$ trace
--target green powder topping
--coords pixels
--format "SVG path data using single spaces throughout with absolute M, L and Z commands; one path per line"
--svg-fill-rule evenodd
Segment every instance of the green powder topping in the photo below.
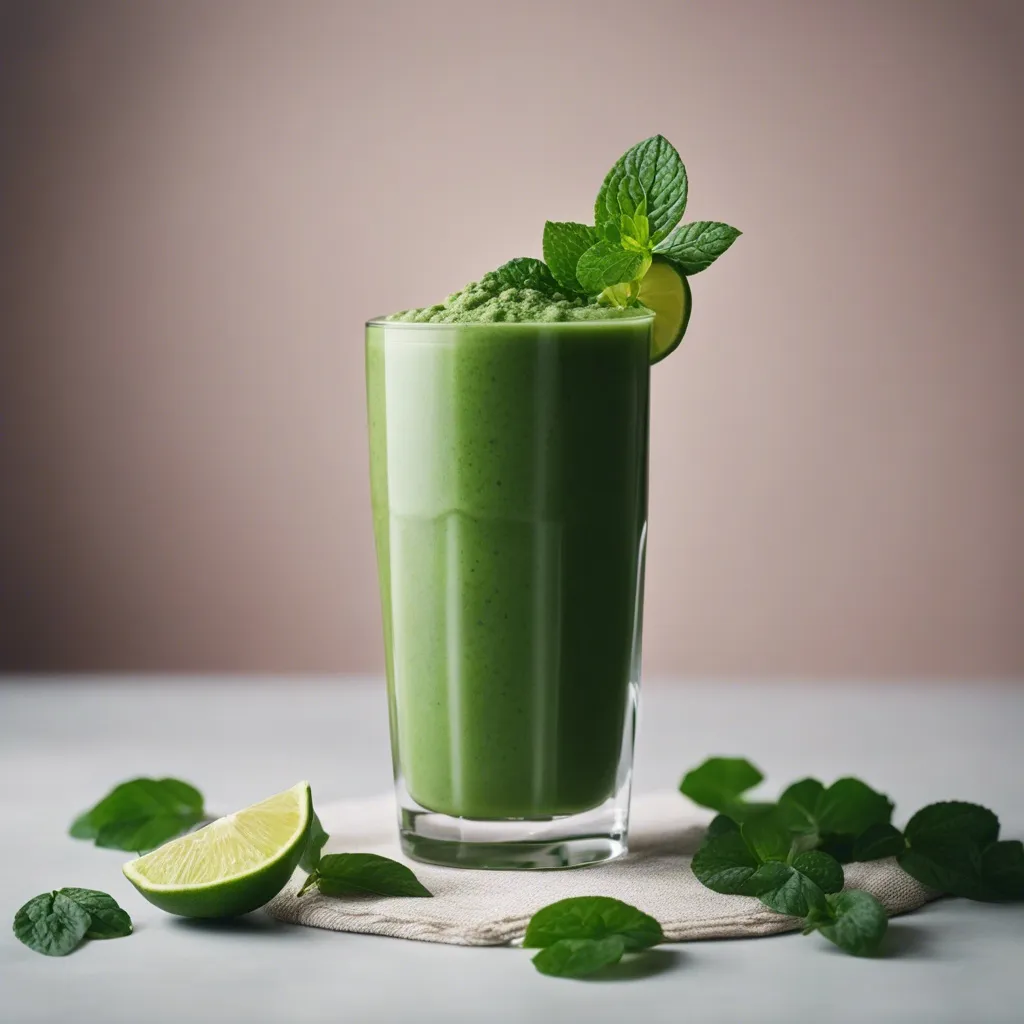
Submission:
M 557 293 L 551 294 L 526 287 L 509 287 L 494 271 L 448 297 L 443 303 L 417 309 L 411 309 L 390 315 L 385 319 L 393 321 L 436 323 L 551 322 L 561 322 L 650 316 L 649 310 L 642 308 L 617 308 L 598 304 L 594 301 Z

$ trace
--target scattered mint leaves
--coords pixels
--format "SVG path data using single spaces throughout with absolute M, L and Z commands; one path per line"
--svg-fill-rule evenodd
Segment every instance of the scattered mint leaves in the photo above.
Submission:
M 581 256 L 599 240 L 596 230 L 588 225 L 571 222 L 560 222 L 546 221 L 543 234 L 543 251 L 544 259 L 554 278 L 562 288 L 573 293 L 582 293 L 586 291 L 576 276 L 576 269 Z
M 740 235 L 740 231 L 724 223 L 709 221 L 700 221 L 674 228 L 670 233 L 655 246 L 654 251 L 671 261 L 683 274 L 693 275 L 705 269 L 727 250 Z
M 617 899 L 601 896 L 567 898 L 546 906 L 533 915 L 528 925 L 523 942 L 525 948 L 544 948 L 564 939 L 602 940 L 610 936 L 620 936 L 627 951 L 636 951 L 656 945 L 664 940 L 662 929 L 657 920 L 633 906 Z
M 137 778 L 118 785 L 92 808 L 80 815 L 72 824 L 68 833 L 76 838 L 91 839 L 100 847 L 136 851 L 148 851 L 183 833 L 203 818 L 203 797 L 192 785 L 177 779 Z
M 131 920 L 109 895 L 94 890 L 74 888 L 66 888 L 37 896 L 20 908 L 15 915 L 13 929 L 15 936 L 30 949 L 48 956 L 63 956 L 73 951 L 86 938 L 111 938 L 129 935 L 132 930 Z
M 888 918 L 884 906 L 868 892 L 854 889 L 827 896 L 825 908 L 812 911 L 807 921 L 804 933 L 816 930 L 844 951 L 857 956 L 871 956 L 877 952 L 888 926 Z
M 592 294 L 598 294 L 607 287 L 626 282 L 630 282 L 643 276 L 650 264 L 650 257 L 644 253 L 623 248 L 621 244 L 608 241 L 599 241 L 580 256 L 576 269 L 576 277 L 585 291 Z
M 584 977 L 619 962 L 627 947 L 621 935 L 611 935 L 601 939 L 563 939 L 541 950 L 531 960 L 538 972 L 551 976 L 575 978 Z
M 686 171 L 677 151 L 663 136 L 658 135 L 634 145 L 616 163 L 604 180 L 595 204 L 595 221 L 598 233 L 606 240 L 618 243 L 621 239 L 621 216 L 633 217 L 642 203 L 649 225 L 652 242 L 656 243 L 662 240 L 681 218 L 686 206 L 688 185 Z
M 507 262 L 493 272 L 500 286 L 504 288 L 529 288 L 547 295 L 560 294 L 560 286 L 545 263 L 537 259 L 526 257 L 518 257 Z
M 317 867 L 321 858 L 321 852 L 330 835 L 325 831 L 315 810 L 313 810 L 309 828 L 307 843 L 299 862 L 299 867 L 308 873 L 312 873 Z
M 718 811 L 692 861 L 692 871 L 703 885 L 720 893 L 755 896 L 776 912 L 804 918 L 805 933 L 817 930 L 842 949 L 859 956 L 875 953 L 888 924 L 885 909 L 870 893 L 843 889 L 842 860 L 869 861 L 893 856 L 917 881 L 946 893 L 984 901 L 1024 900 L 1024 842 L 1000 839 L 997 815 L 981 805 L 955 801 L 931 804 L 913 815 L 903 833 L 891 823 L 893 801 L 857 778 L 841 778 L 828 787 L 810 777 L 789 785 L 775 805 L 745 801 L 746 792 L 763 780 L 762 772 L 741 758 L 711 758 L 685 775 L 679 789 L 697 803 Z
M 315 886 L 325 896 L 340 897 L 358 895 L 369 895 L 393 897 L 429 897 L 433 895 L 416 877 L 412 870 L 406 866 L 383 856 L 364 853 L 327 854 L 321 857 L 317 866 L 308 876 L 298 893 L 300 897 Z

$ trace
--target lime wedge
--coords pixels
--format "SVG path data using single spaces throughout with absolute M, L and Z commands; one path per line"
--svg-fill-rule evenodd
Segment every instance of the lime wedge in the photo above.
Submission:
M 124 865 L 123 873 L 146 899 L 164 911 L 187 917 L 219 918 L 243 914 L 262 906 L 280 892 L 291 876 L 304 849 L 312 815 L 311 793 L 308 783 L 302 781 L 290 789 L 172 841 Z
M 686 330 L 691 308 L 691 293 L 686 277 L 677 271 L 669 261 L 655 255 L 649 269 L 640 282 L 638 300 L 656 314 L 653 326 L 650 359 L 652 364 L 664 358 L 677 348 Z

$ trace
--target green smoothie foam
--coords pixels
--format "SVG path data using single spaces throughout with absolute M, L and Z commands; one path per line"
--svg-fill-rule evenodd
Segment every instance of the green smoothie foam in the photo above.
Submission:
M 386 318 L 390 321 L 432 323 L 563 322 L 627 318 L 650 315 L 648 310 L 641 308 L 617 308 L 578 296 L 574 297 L 557 291 L 551 294 L 527 287 L 510 287 L 502 281 L 498 273 L 491 272 L 448 297 L 443 303 L 396 313 Z

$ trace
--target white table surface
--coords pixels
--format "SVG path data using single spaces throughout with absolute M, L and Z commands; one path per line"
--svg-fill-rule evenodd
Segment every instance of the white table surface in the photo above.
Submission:
M 8 932 L 0 941 L 0 1020 L 7 1022 L 357 1022 L 645 1022 L 954 1022 L 1024 1022 L 1024 905 L 984 905 L 946 899 L 892 922 L 884 960 L 859 960 L 836 952 L 821 938 L 796 935 L 675 945 L 653 951 L 635 978 L 615 981 L 573 981 L 540 977 L 518 948 L 466 948 L 322 931 L 277 923 L 260 912 L 225 924 L 189 922 L 164 915 L 144 901 L 119 874 L 124 855 L 67 838 L 67 823 L 117 781 L 138 774 L 175 774 L 200 786 L 212 810 L 228 812 L 307 778 L 320 801 L 379 793 L 391 785 L 383 683 L 356 679 L 0 679 L 0 910 L 7 921 L 28 897 L 66 884 L 112 892 L 136 921 L 132 937 L 88 944 L 64 959 L 31 953 Z M 1024 685 L 967 683 L 938 685 L 750 684 L 653 681 L 644 686 L 636 777 L 638 791 L 674 787 L 683 771 L 713 753 L 743 754 L 761 766 L 776 789 L 803 775 L 858 774 L 896 799 L 898 823 L 923 803 L 952 797 L 983 802 L 999 812 L 1005 837 L 1024 837 Z

